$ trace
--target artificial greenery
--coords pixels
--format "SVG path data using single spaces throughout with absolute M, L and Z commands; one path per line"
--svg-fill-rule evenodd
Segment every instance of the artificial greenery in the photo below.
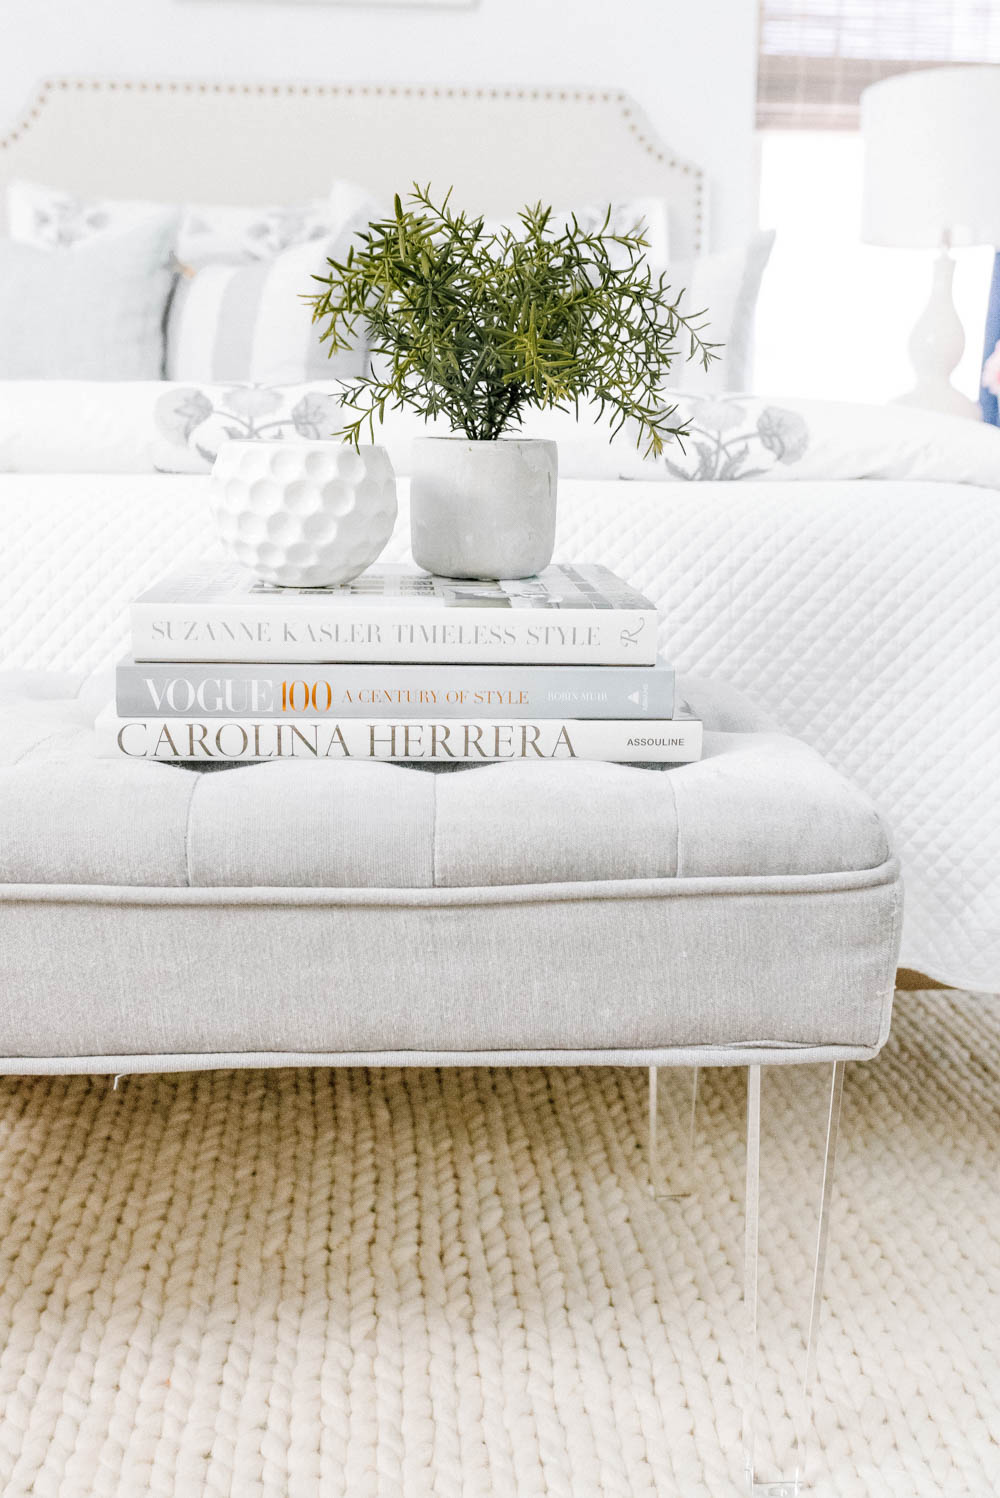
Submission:
M 356 445 L 388 409 L 413 408 L 427 420 L 439 417 L 472 440 L 493 440 L 520 427 L 527 410 L 548 407 L 577 410 L 582 399 L 611 414 L 612 437 L 631 422 L 646 453 L 659 455 L 667 438 L 686 435 L 683 427 L 669 424 L 676 408 L 662 406 L 659 396 L 679 351 L 708 365 L 714 348 L 702 339 L 703 315 L 681 311 L 681 296 L 648 266 L 642 232 L 610 232 L 610 208 L 600 228 L 589 232 L 573 217 L 562 223 L 540 204 L 519 213 L 519 226 L 487 230 L 483 219 L 450 209 L 450 192 L 438 206 L 429 191 L 415 186 L 405 207 L 397 195 L 392 217 L 370 223 L 341 261 L 328 260 L 329 273 L 315 278 L 325 289 L 308 298 L 330 353 L 354 347 L 363 330 L 371 361 L 368 374 L 356 383 L 346 403 L 357 416 L 337 434 Z

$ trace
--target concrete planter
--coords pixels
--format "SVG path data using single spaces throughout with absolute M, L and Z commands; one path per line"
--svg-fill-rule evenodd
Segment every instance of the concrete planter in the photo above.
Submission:
M 550 562 L 554 544 L 557 494 L 557 448 L 555 442 L 535 439 L 502 438 L 495 441 L 475 441 L 459 437 L 419 439 L 415 444 L 411 487 L 411 538 L 414 561 L 429 572 L 444 576 L 472 579 L 518 578 L 534 575 Z

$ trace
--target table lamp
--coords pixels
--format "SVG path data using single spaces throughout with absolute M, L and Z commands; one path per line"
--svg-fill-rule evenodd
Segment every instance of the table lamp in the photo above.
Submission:
M 866 89 L 861 98 L 861 115 L 865 154 L 862 239 L 883 246 L 938 249 L 929 300 L 910 337 L 909 351 L 916 378 L 914 388 L 900 398 L 904 403 L 979 419 L 979 406 L 956 390 L 949 377 L 961 357 L 966 339 L 952 298 L 953 246 L 1000 245 L 1000 163 L 997 146 L 1000 121 L 1000 67 L 971 66 L 930 69 L 894 75 Z

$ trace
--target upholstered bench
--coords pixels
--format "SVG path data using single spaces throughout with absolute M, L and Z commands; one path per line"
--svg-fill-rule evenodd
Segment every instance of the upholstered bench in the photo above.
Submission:
M 771 1063 L 833 1062 L 824 1204 L 829 1198 L 843 1061 L 875 1056 L 888 1034 L 900 927 L 900 879 L 885 829 L 870 803 L 809 748 L 777 731 L 721 686 L 688 681 L 680 689 L 707 727 L 703 761 L 666 770 L 582 762 L 508 763 L 440 774 L 371 762 L 281 762 L 198 773 L 177 765 L 97 757 L 92 724 L 103 692 L 56 676 L 7 677 L 0 688 L 0 1070 L 113 1072 L 302 1064 L 504 1064 L 743 1065 L 749 1068 L 748 1268 L 754 1289 L 760 1067 Z M 811 1346 L 825 1238 L 821 1232 Z

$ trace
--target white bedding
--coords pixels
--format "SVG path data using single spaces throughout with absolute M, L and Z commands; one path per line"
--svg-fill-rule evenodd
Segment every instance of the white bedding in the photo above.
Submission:
M 726 678 L 867 788 L 895 829 L 908 889 L 902 962 L 958 987 L 1000 990 L 1000 559 L 1000 494 L 982 485 L 913 478 L 906 481 L 634 483 L 590 479 L 561 483 L 557 558 L 604 561 L 637 583 L 663 609 L 662 648 L 680 670 Z M 124 646 L 129 598 L 168 566 L 203 556 L 215 548 L 203 477 L 149 475 L 10 475 L 0 479 L 0 652 L 11 667 L 92 668 L 108 664 Z M 405 557 L 408 528 L 404 482 L 400 522 L 385 558 Z

